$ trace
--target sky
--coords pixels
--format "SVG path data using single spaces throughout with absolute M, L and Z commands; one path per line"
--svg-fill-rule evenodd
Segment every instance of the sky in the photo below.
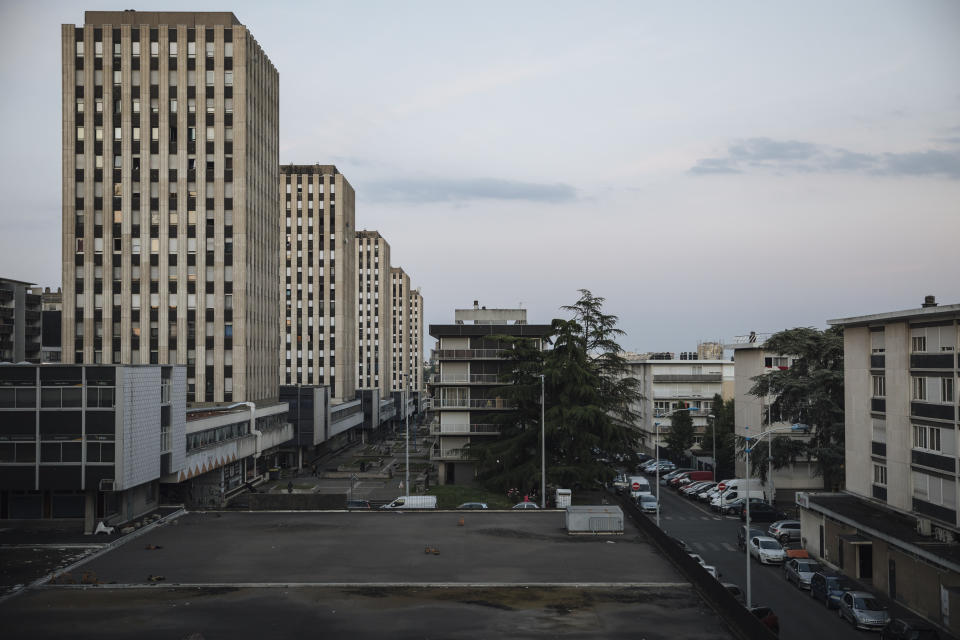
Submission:
M 693 351 L 697 343 L 800 326 L 824 327 L 828 319 L 920 307 L 924 295 L 933 294 L 941 304 L 960 303 L 960 2 L 867 0 L 787 2 L 451 2 L 447 1 L 241 2 L 204 4 L 204 10 L 232 11 L 251 31 L 280 72 L 280 163 L 334 163 L 356 190 L 356 228 L 377 230 L 390 242 L 393 266 L 402 266 L 425 297 L 425 323 L 452 323 L 455 307 L 527 308 L 529 323 L 550 322 L 585 289 L 606 299 L 604 310 L 619 317 L 622 347 L 634 351 Z M 83 10 L 196 10 L 196 2 L 123 3 L 3 0 L 0 4 L 0 133 L 0 276 L 60 286 L 61 144 L 60 23 L 83 24 Z

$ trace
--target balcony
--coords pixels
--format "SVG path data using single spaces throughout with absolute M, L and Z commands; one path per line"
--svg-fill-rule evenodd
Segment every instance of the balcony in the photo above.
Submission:
M 438 445 L 431 448 L 430 459 L 433 461 L 458 461 L 469 460 L 471 459 L 466 449 L 460 448 L 455 448 L 445 449 Z
M 484 359 L 497 360 L 501 359 L 502 349 L 441 349 L 434 352 L 438 360 L 480 360 Z
M 910 365 L 911 369 L 952 369 L 954 365 L 954 353 L 947 352 L 939 354 L 911 354 L 910 359 Z
M 452 424 L 440 425 L 436 424 L 431 427 L 431 434 L 436 435 L 446 435 L 450 436 L 465 435 L 499 435 L 501 429 L 500 425 L 488 423 L 473 423 L 469 424 Z
M 502 384 L 498 374 L 447 374 L 442 376 L 432 375 L 430 382 L 433 384 L 447 385 L 466 384 Z
M 513 409 L 517 407 L 512 400 L 501 398 L 488 398 L 474 399 L 452 398 L 433 398 L 433 407 L 437 409 Z
M 722 373 L 716 373 L 698 374 L 691 373 L 687 374 L 655 374 L 652 381 L 656 383 L 663 382 L 692 382 L 696 383 L 713 382 L 722 382 Z

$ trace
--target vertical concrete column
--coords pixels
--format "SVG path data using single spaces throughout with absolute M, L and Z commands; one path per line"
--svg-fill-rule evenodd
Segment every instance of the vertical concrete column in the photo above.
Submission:
M 88 489 L 84 495 L 84 535 L 90 535 L 94 533 L 96 525 L 96 490 L 92 489 Z

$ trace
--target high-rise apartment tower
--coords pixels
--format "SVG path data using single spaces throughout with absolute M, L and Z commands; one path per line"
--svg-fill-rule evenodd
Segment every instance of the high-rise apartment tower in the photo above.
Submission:
M 284 385 L 300 384 L 331 387 L 331 396 L 337 401 L 353 400 L 356 384 L 357 336 L 355 332 L 357 307 L 354 190 L 334 165 L 285 165 L 280 168 L 280 206 L 284 214 L 279 221 L 279 229 L 285 240 L 282 264 L 281 285 L 286 297 L 281 320 L 281 338 L 280 383 Z
M 188 402 L 252 400 L 278 396 L 280 228 L 278 224 L 278 72 L 248 30 L 232 13 L 142 12 L 130 11 L 86 12 L 84 26 L 62 26 L 63 155 L 62 159 L 63 297 L 63 362 L 186 364 Z
M 357 286 L 358 296 L 356 302 L 358 360 L 357 365 L 357 386 L 361 388 L 379 388 L 382 396 L 386 396 L 392 388 L 391 347 L 392 336 L 391 327 L 391 304 L 390 289 L 391 283 L 390 246 L 377 231 L 358 231 L 356 235 L 357 275 Z

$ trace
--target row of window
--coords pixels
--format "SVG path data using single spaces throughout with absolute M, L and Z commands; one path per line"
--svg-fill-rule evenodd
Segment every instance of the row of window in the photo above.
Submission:
M 955 399 L 955 379 L 951 377 L 935 377 L 911 376 L 911 400 L 945 403 L 953 403 Z M 886 397 L 885 375 L 872 375 L 872 396 L 878 398 Z
M 187 41 L 186 54 L 188 58 L 196 58 L 197 49 L 195 41 Z M 168 45 L 168 52 L 170 57 L 177 57 L 181 50 L 176 41 L 170 41 Z M 94 41 L 94 57 L 104 57 L 104 41 Z M 132 56 L 137 57 L 141 56 L 141 43 L 135 39 L 131 44 L 130 52 Z M 75 44 L 76 57 L 83 57 L 85 52 L 85 42 L 78 39 Z M 149 44 L 150 57 L 159 57 L 159 42 L 152 40 Z M 215 56 L 215 43 L 207 41 L 205 45 L 206 57 L 211 58 Z M 233 57 L 233 42 L 224 42 L 224 57 Z M 113 56 L 122 56 L 122 42 L 114 41 L 113 46 Z
M 915 471 L 911 471 L 912 497 L 929 503 L 946 507 L 950 509 L 956 509 L 956 483 L 952 480 Z M 888 486 L 888 471 L 886 465 L 874 463 L 873 468 L 873 485 Z
M 932 353 L 951 352 L 955 351 L 957 342 L 957 330 L 952 324 L 936 327 L 911 328 L 910 347 L 911 353 Z M 871 330 L 871 354 L 885 354 L 885 330 Z

